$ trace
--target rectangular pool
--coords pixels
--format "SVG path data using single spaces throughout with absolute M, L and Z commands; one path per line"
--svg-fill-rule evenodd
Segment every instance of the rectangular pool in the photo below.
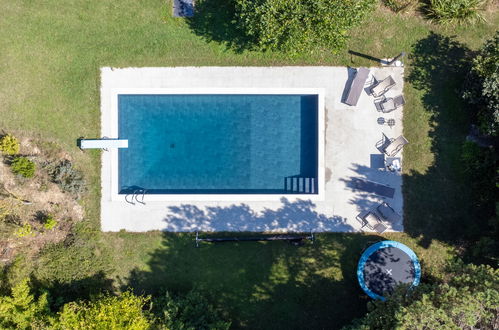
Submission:
M 144 188 L 147 195 L 272 195 L 299 194 L 316 195 L 320 192 L 319 171 L 319 112 L 320 95 L 311 93 L 298 93 L 294 90 L 294 94 L 244 94 L 232 93 L 196 94 L 116 93 L 117 121 L 117 134 L 119 138 L 128 140 L 128 149 L 117 149 L 117 194 L 125 195 Z

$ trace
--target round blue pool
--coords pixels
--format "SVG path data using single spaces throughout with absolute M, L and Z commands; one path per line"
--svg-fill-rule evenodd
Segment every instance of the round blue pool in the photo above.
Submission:
M 421 274 L 421 270 L 419 261 L 415 253 L 408 247 L 400 242 L 392 241 L 382 241 L 369 246 L 363 253 L 358 263 L 357 274 L 358 280 L 361 287 L 367 295 L 374 299 L 385 300 L 385 295 L 392 293 L 397 286 L 403 284 L 413 287 L 419 285 Z

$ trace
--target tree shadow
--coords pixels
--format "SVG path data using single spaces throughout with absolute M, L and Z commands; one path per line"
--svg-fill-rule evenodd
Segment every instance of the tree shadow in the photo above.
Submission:
M 93 296 L 105 292 L 114 292 L 113 280 L 108 278 L 104 271 L 100 271 L 91 276 L 80 279 L 69 281 L 70 282 L 55 280 L 56 281 L 46 280 L 41 280 L 31 275 L 30 282 L 34 288 L 46 290 L 51 298 L 50 303 L 52 310 L 57 310 L 67 303 L 72 301 L 83 300 L 88 300 Z
M 153 252 L 147 270 L 137 269 L 133 270 L 128 278 L 122 280 L 123 286 L 131 286 L 137 293 L 156 294 L 167 290 L 173 293 L 182 294 L 194 288 L 201 291 L 214 304 L 222 309 L 231 320 L 234 328 L 265 329 L 271 327 L 278 329 L 336 329 L 348 324 L 353 318 L 362 316 L 365 312 L 367 297 L 357 284 L 356 271 L 357 263 L 363 250 L 369 245 L 383 239 L 375 235 L 349 234 L 318 234 L 314 243 L 308 242 L 300 246 L 295 246 L 286 242 L 255 242 L 201 243 L 199 248 L 195 248 L 195 235 L 191 233 L 178 234 L 164 233 L 162 247 Z
M 238 25 L 235 10 L 235 0 L 196 0 L 195 15 L 187 19 L 188 25 L 195 34 L 202 37 L 208 42 L 215 42 L 225 45 L 227 48 L 239 53 L 253 48 L 256 42 L 248 37 Z
M 232 205 L 225 207 L 215 206 L 202 209 L 195 205 L 187 204 L 168 207 L 169 211 L 164 220 L 166 224 L 165 230 L 177 232 L 202 231 L 244 231 L 261 232 L 270 231 L 293 232 L 328 231 L 352 232 L 354 229 L 347 223 L 347 219 L 339 216 L 329 216 L 320 213 L 315 210 L 316 205 L 311 200 L 299 200 L 291 202 L 285 198 L 281 198 L 282 206 L 276 210 L 264 208 L 262 212 L 256 212 L 247 204 Z
M 474 237 L 485 219 L 476 219 L 473 215 L 472 202 L 473 196 L 469 193 L 467 177 L 463 172 L 461 164 L 461 150 L 469 125 L 469 116 L 459 94 L 462 85 L 468 71 L 470 50 L 452 37 L 446 37 L 432 32 L 427 37 L 416 42 L 413 47 L 411 69 L 407 79 L 420 94 L 425 113 L 430 117 L 431 128 L 429 135 L 432 143 L 431 148 L 435 161 L 426 173 L 411 172 L 404 175 L 404 229 L 409 235 L 420 238 L 420 244 L 424 247 L 428 247 L 433 239 L 453 243 Z

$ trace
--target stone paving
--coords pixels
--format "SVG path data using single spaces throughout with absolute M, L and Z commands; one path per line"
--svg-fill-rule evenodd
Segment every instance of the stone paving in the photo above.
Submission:
M 153 230 L 178 231 L 263 231 L 286 232 L 347 232 L 368 231 L 357 219 L 357 215 L 371 209 L 383 201 L 389 203 L 399 214 L 403 215 L 402 176 L 383 169 L 383 158 L 376 145 L 384 133 L 388 138 L 395 138 L 402 134 L 402 108 L 384 115 L 376 110 L 373 98 L 363 91 L 357 106 L 352 107 L 340 102 L 351 70 L 345 67 L 183 67 L 161 68 L 135 68 L 115 69 L 106 67 L 101 69 L 101 135 L 114 138 L 110 110 L 112 105 L 111 94 L 112 89 L 129 88 L 325 88 L 325 198 L 321 200 L 287 198 L 271 201 L 171 201 L 165 202 L 151 201 L 145 196 L 145 205 L 138 203 L 131 205 L 124 200 L 112 200 L 111 195 L 112 157 L 110 152 L 102 152 L 102 166 L 101 227 L 103 231 L 118 231 L 122 229 L 133 232 L 141 232 Z M 379 79 L 391 75 L 397 84 L 386 95 L 393 96 L 402 94 L 404 69 L 400 67 L 371 68 L 371 73 Z M 396 189 L 392 199 L 356 189 L 351 183 L 358 178 L 376 182 Z M 403 223 L 401 217 L 386 223 L 389 231 L 403 231 Z M 377 122 L 380 117 L 395 120 L 395 126 L 381 125 Z

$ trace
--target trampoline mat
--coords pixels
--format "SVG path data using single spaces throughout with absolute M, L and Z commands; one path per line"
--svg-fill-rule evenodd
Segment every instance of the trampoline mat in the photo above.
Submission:
M 364 267 L 364 280 L 367 287 L 373 292 L 381 296 L 392 293 L 396 286 L 403 284 L 411 285 L 415 278 L 415 270 L 413 262 L 409 255 L 400 249 L 393 247 L 386 247 L 376 250 L 367 260 Z

